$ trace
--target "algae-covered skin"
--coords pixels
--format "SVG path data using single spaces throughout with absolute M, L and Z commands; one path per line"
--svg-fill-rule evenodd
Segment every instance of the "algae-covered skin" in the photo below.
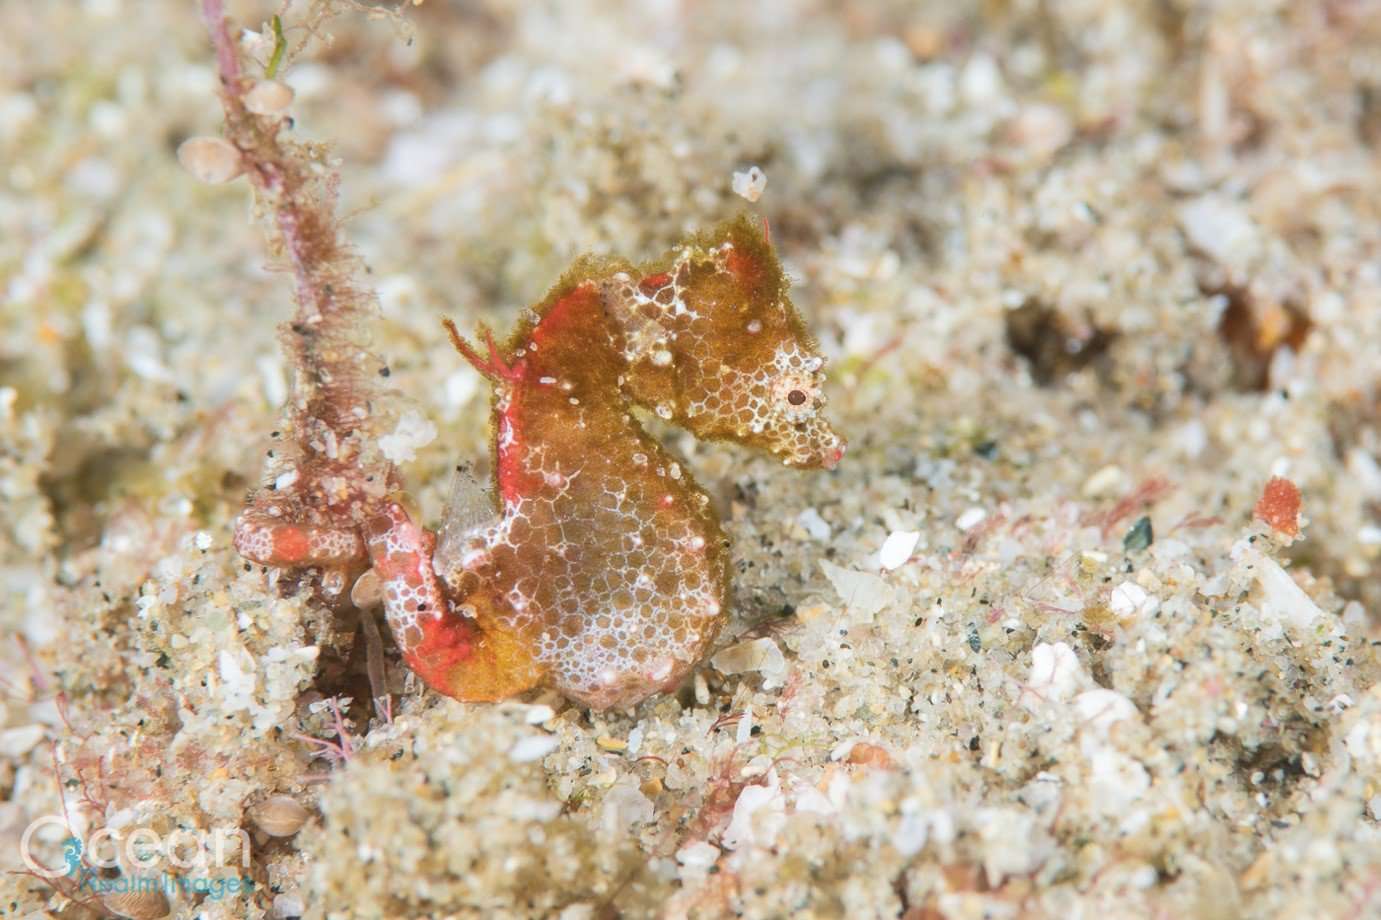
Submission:
M 315 517 L 302 510 L 321 489 L 301 490 L 309 466 L 315 480 L 345 482 L 338 491 L 368 503 L 369 485 L 332 452 L 355 435 L 316 443 L 337 428 L 296 405 L 289 411 L 304 460 L 285 478 L 293 503 L 276 488 L 256 494 L 236 524 L 235 547 L 248 560 L 281 569 L 345 569 L 366 544 L 372 569 L 360 578 L 377 581 L 386 621 L 406 665 L 430 687 L 464 702 L 501 700 L 542 685 L 595 709 L 627 708 L 681 685 L 723 627 L 729 613 L 728 541 L 704 491 L 629 413 L 634 401 L 695 432 L 765 449 L 792 466 L 834 468 L 846 447 L 822 415 L 823 361 L 788 296 L 781 267 L 764 231 L 743 215 L 676 247 L 659 265 L 640 269 L 590 257 L 576 262 L 501 351 L 487 331 L 483 356 L 446 321 L 454 346 L 493 388 L 491 431 L 498 513 L 447 531 L 448 551 L 438 558 L 436 537 L 391 495 L 367 512 L 329 501 Z M 358 388 L 350 388 L 344 399 L 360 402 Z
M 822 417 L 822 361 L 788 297 L 780 266 L 762 231 L 744 215 L 681 245 L 658 266 L 609 265 L 606 260 L 584 259 L 561 280 L 502 352 L 491 341 L 485 358 L 450 328 L 457 348 L 493 387 L 494 475 L 501 513 L 492 523 L 455 536 L 460 544 L 447 560 L 432 563 L 430 549 L 414 545 L 415 525 L 394 513 L 370 535 L 371 549 L 386 567 L 404 557 L 424 560 L 385 579 L 385 612 L 405 659 L 429 685 L 460 700 L 500 699 L 541 684 L 594 708 L 628 707 L 681 685 L 721 630 L 729 613 L 728 541 L 703 489 L 629 413 L 634 401 L 699 433 L 760 447 L 797 466 L 834 468 L 845 444 Z M 420 590 L 434 568 L 450 591 Z
M 365 327 L 379 389 L 399 391 L 375 433 L 427 522 L 441 521 L 455 465 L 487 475 L 487 389 L 436 327 L 511 329 L 581 252 L 642 259 L 739 211 L 733 176 L 757 167 L 770 181 L 753 186 L 804 321 L 829 363 L 828 416 L 851 444 L 836 471 L 807 473 L 678 431 L 652 411 L 639 419 L 704 489 L 732 544 L 733 616 L 686 687 L 628 712 L 590 713 L 542 690 L 503 704 L 461 704 L 421 687 L 385 643 L 384 702 L 374 708 L 364 628 L 314 597 L 315 585 L 243 565 L 231 526 L 275 442 L 292 379 L 275 328 L 294 314 L 293 281 L 248 215 L 248 178 L 204 186 L 177 163 L 181 141 L 222 130 L 215 64 L 196 3 L 0 4 L 0 34 L 13 37 L 0 70 L 0 572 L 0 917 L 95 916 L 70 884 L 21 874 L 20 840 L 36 818 L 66 813 L 77 834 L 246 829 L 249 866 L 168 870 L 204 885 L 167 894 L 173 917 L 1072 916 L 1312 917 L 1377 915 L 1381 745 L 1378 645 L 1381 455 L 1376 344 L 1381 338 L 1378 22 L 1363 4 L 1117 3 L 444 4 L 430 0 L 384 22 L 348 6 L 308 31 L 312 4 L 230 3 L 248 78 L 265 79 L 280 11 L 286 48 L 274 78 L 292 90 L 290 139 L 310 145 L 314 176 L 338 170 L 341 226 L 380 311 Z M 286 795 L 312 815 L 291 836 L 272 837 L 255 820 Z M 66 827 L 35 832 L 41 862 L 61 865 Z M 234 875 L 254 889 L 213 898 L 209 882 Z

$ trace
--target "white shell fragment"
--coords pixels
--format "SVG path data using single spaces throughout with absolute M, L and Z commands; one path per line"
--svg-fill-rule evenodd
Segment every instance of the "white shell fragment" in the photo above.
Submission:
M 521 739 L 509 750 L 509 759 L 518 763 L 527 763 L 540 760 L 555 750 L 559 745 L 559 741 L 555 736 L 542 734 L 528 736 Z
M 1323 614 L 1318 606 L 1277 562 L 1268 556 L 1257 553 L 1257 577 L 1263 591 L 1262 606 L 1265 613 L 1276 616 L 1289 625 L 1298 629 L 1310 628 Z
M 867 622 L 893 598 L 891 587 L 879 575 L 842 568 L 825 559 L 820 559 L 820 566 L 841 600 L 863 622 Z
M 614 784 L 607 793 L 602 804 L 600 818 L 602 829 L 608 833 L 627 833 L 632 826 L 651 822 L 655 816 L 654 804 L 639 789 L 636 783 L 627 778 Z
M 832 531 L 828 522 L 823 519 L 814 507 L 808 507 L 797 516 L 797 522 L 809 535 L 813 539 L 820 541 L 826 541 L 830 538 Z
M 252 807 L 249 811 L 250 817 L 256 827 L 273 837 L 285 837 L 294 835 L 303 825 L 310 815 L 309 811 L 292 797 L 285 795 L 275 795 Z
M 409 410 L 400 417 L 393 432 L 380 438 L 379 443 L 380 449 L 389 460 L 395 463 L 401 463 L 413 460 L 416 455 L 416 450 L 430 443 L 437 437 L 437 427 L 417 410 Z
M 726 648 L 714 656 L 710 663 L 724 674 L 736 674 L 756 671 L 762 673 L 764 690 L 783 685 L 788 668 L 785 658 L 773 639 L 763 637 Z
M 1080 720 L 1086 729 L 1104 732 L 1117 722 L 1133 719 L 1138 716 L 1138 710 L 1131 700 L 1115 691 L 1104 688 L 1096 688 L 1080 694 L 1074 701 L 1074 706 Z
M 243 171 L 242 159 L 238 150 L 223 138 L 208 136 L 196 136 L 186 140 L 179 146 L 177 154 L 180 164 L 197 180 L 206 184 L 222 184 L 239 176 Z
M 294 99 L 294 91 L 284 84 L 273 80 L 265 80 L 259 82 L 244 95 L 244 106 L 253 114 L 265 116 L 276 116 L 285 111 Z
M 1256 226 L 1247 212 L 1238 202 L 1218 195 L 1208 195 L 1191 201 L 1182 206 L 1179 213 L 1179 222 L 1192 246 L 1215 261 L 1225 265 L 1243 264 L 1259 252 L 1261 245 Z
M 705 841 L 699 841 L 683 847 L 676 852 L 675 857 L 678 863 L 689 868 L 705 870 L 716 863 L 721 854 L 720 849 Z
M 921 534 L 917 531 L 893 531 L 885 540 L 879 553 L 879 565 L 886 570 L 893 570 L 903 565 L 909 560 L 919 541 Z
M 166 896 L 161 890 L 155 889 L 116 891 L 99 898 L 102 905 L 116 915 L 131 920 L 159 920 L 170 913 L 170 905 Z
M 721 837 L 721 842 L 727 849 L 737 849 L 747 846 L 771 846 L 786 821 L 786 801 L 777 772 L 773 770 L 766 774 L 767 783 L 745 786 L 736 800 L 731 821 Z
M 967 532 L 975 527 L 987 517 L 987 513 L 984 509 L 976 507 L 972 507 L 963 512 L 956 520 L 956 527 L 961 531 Z
M 1109 609 L 1119 617 L 1123 618 L 1135 615 L 1151 615 L 1159 606 L 1159 599 L 1151 595 L 1136 583 L 1127 580 L 1114 588 L 1109 599 Z
M 1032 693 L 1023 697 L 1024 702 L 1030 707 L 1042 702 L 1056 702 L 1069 699 L 1075 691 L 1087 686 L 1091 683 L 1072 648 L 1064 642 L 1037 644 L 1032 650 L 1032 661 L 1028 685 Z
M 1244 540 L 1233 546 L 1232 555 L 1237 564 L 1254 574 L 1261 590 L 1260 606 L 1263 622 L 1275 625 L 1277 630 L 1281 624 L 1300 630 L 1312 628 L 1323 616 L 1323 612 L 1282 566 Z
M 0 731 L 0 756 L 12 758 L 18 758 L 25 755 L 42 741 L 46 733 L 45 726 L 37 724 L 23 726 Z
M 745 171 L 735 171 L 732 180 L 732 188 L 733 192 L 751 202 L 757 202 L 765 189 L 767 178 L 764 172 L 758 166 L 751 166 Z

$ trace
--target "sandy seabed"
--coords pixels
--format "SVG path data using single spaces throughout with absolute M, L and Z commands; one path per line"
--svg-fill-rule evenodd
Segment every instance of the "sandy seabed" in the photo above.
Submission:
M 547 694 L 495 705 L 463 705 L 424 689 L 391 657 L 392 720 L 371 709 L 358 625 L 234 554 L 229 525 L 260 474 L 290 378 L 274 330 L 291 313 L 291 280 L 269 259 L 244 181 L 199 185 L 177 162 L 179 143 L 221 127 L 212 54 L 194 2 L 74 1 L 0 4 L 0 428 L 0 917 L 373 918 L 512 917 L 1297 918 L 1381 916 L 1381 159 L 1381 7 L 1373 2 L 701 2 L 425 2 L 397 18 L 344 7 L 298 52 L 310 3 L 287 7 L 294 136 L 331 144 L 346 224 L 379 298 L 372 345 L 414 415 L 402 474 L 429 521 L 441 516 L 452 466 L 487 459 L 487 387 L 450 351 L 437 319 L 507 328 L 582 251 L 647 257 L 745 207 L 733 179 L 756 165 L 768 180 L 756 204 L 794 281 L 793 296 L 830 360 L 830 414 L 851 448 L 834 472 L 797 473 L 736 448 L 657 429 L 712 496 L 734 542 L 734 618 L 685 690 L 623 713 L 590 713 Z M 59 865 L 64 837 L 244 828 L 248 864 L 158 870 L 197 884 L 137 897 L 21 875 L 25 829 L 65 808 L 68 824 L 28 835 L 36 859 Z M 267 4 L 231 3 L 248 68 L 268 59 Z M 1302 510 L 1255 509 L 1273 476 L 1299 488 Z

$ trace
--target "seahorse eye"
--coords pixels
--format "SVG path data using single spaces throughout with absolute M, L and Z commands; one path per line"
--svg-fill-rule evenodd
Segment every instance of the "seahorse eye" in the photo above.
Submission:
M 807 395 L 800 389 L 792 389 L 787 395 L 787 401 L 793 405 L 799 406 L 805 403 L 807 399 Z

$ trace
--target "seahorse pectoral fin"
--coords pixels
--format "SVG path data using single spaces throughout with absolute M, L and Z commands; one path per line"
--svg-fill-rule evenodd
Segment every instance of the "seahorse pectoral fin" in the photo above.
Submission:
M 472 471 L 471 466 L 456 467 L 439 532 L 434 569 L 445 579 L 446 573 L 462 566 L 467 544 L 476 534 L 496 523 L 499 517 L 493 501 L 492 493 Z

